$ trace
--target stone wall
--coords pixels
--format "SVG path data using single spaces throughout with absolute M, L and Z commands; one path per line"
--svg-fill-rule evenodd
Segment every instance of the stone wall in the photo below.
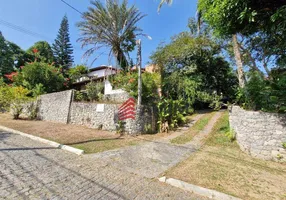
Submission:
M 286 152 L 282 145 L 282 142 L 286 142 L 286 115 L 284 114 L 267 113 L 263 112 L 249 111 L 244 110 L 237 106 L 233 106 L 230 110 L 230 117 L 229 119 L 231 128 L 236 132 L 237 141 L 241 149 L 246 152 L 250 154 L 251 156 L 267 160 L 275 160 L 286 161 Z
M 71 105 L 70 119 L 69 121 L 71 124 L 82 125 L 92 128 L 105 130 L 114 131 L 116 130 L 116 124 L 117 122 L 116 115 L 119 105 L 115 104 L 105 104 L 85 103 L 73 102 Z
M 73 102 L 71 105 L 70 119 L 69 121 L 71 124 L 82 125 L 92 128 L 106 130 L 111 131 L 115 131 L 118 123 L 118 109 L 121 104 L 105 104 L 85 103 L 81 103 Z M 135 120 L 129 119 L 125 120 L 124 131 L 129 134 L 152 133 L 156 131 L 156 124 L 155 113 L 151 107 L 142 106 L 141 109 L 136 108 L 136 116 Z
M 55 122 L 68 123 L 70 109 L 70 105 L 73 97 L 73 90 L 70 90 L 66 91 L 41 95 L 39 100 L 38 107 L 38 117 L 40 120 L 51 121 Z

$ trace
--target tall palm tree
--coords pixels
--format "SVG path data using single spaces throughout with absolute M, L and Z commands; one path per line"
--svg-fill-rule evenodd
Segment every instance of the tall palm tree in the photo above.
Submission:
M 92 6 L 89 7 L 87 12 L 84 12 L 82 17 L 83 21 L 77 24 L 81 32 L 81 38 L 77 39 L 82 43 L 82 47 L 88 46 L 90 48 L 85 52 L 84 56 L 89 56 L 103 48 L 107 48 L 110 49 L 109 56 L 114 55 L 118 63 L 122 69 L 126 70 L 129 64 L 128 59 L 130 51 L 133 51 L 136 45 L 136 37 L 140 35 L 144 35 L 141 30 L 136 24 L 145 16 L 133 5 L 130 7 L 128 7 L 128 1 L 124 0 L 121 4 L 119 0 L 107 0 L 105 5 L 99 0 L 95 0 L 91 2 Z
M 158 11 L 160 11 L 160 9 L 165 2 L 167 4 L 170 5 L 173 3 L 173 0 L 161 0 L 160 5 L 159 3 Z

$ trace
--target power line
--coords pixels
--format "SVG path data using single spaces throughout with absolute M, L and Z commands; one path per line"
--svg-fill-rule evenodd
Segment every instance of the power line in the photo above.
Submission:
M 52 39 L 50 38 L 40 34 L 24 28 L 20 26 L 18 26 L 16 25 L 1 19 L 0 20 L 0 24 L 1 24 L 9 28 L 19 31 L 23 33 L 34 37 L 43 38 L 50 40 Z
M 83 13 L 68 3 L 66 1 L 62 0 L 61 0 L 62 2 L 77 12 L 82 15 L 83 15 Z

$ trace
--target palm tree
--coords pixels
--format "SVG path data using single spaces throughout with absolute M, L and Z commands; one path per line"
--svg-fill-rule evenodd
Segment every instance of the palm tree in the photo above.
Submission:
M 91 2 L 92 6 L 88 8 L 88 11 L 83 13 L 83 21 L 78 24 L 82 37 L 77 40 L 82 43 L 82 47 L 88 47 L 89 49 L 85 52 L 84 56 L 89 56 L 103 48 L 107 48 L 110 49 L 109 56 L 114 55 L 118 63 L 123 70 L 126 70 L 129 64 L 128 60 L 129 56 L 129 52 L 133 51 L 136 45 L 136 36 L 143 35 L 142 30 L 136 25 L 142 18 L 146 16 L 141 13 L 134 5 L 128 8 L 128 1 L 124 0 L 120 5 L 119 0 L 106 0 L 106 6 L 99 0 L 95 0 Z M 95 61 L 96 59 L 92 60 Z
M 158 11 L 160 11 L 160 9 L 164 3 L 168 3 L 166 4 L 171 5 L 173 2 L 173 0 L 161 0 L 160 5 L 159 3 Z

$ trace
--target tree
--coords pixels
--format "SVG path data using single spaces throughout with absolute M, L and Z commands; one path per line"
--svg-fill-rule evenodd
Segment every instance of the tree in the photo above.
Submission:
M 82 43 L 82 47 L 90 46 L 90 48 L 85 52 L 84 56 L 88 57 L 97 52 L 101 49 L 106 47 L 110 50 L 109 55 L 113 54 L 118 64 L 123 70 L 127 70 L 129 65 L 128 59 L 128 53 L 134 50 L 136 43 L 136 38 L 138 35 L 142 35 L 142 30 L 136 24 L 145 16 L 133 5 L 129 8 L 127 0 L 123 0 L 120 5 L 119 0 L 106 0 L 106 6 L 99 0 L 91 1 L 92 6 L 88 8 L 88 11 L 83 14 L 83 21 L 77 24 L 80 29 L 82 37 L 77 40 Z
M 69 25 L 67 16 L 64 16 L 62 20 L 58 34 L 53 45 L 52 44 L 52 48 L 55 60 L 56 66 L 62 66 L 64 70 L 66 70 L 72 66 L 73 60 L 73 55 L 72 57 L 73 52 L 73 48 L 70 42 L 69 29 Z
M 164 46 L 161 46 L 152 54 L 151 59 L 153 63 L 158 65 L 162 70 L 162 88 L 163 96 L 170 98 L 174 100 L 184 99 L 186 103 L 193 104 L 195 100 L 204 101 L 202 92 L 210 95 L 214 93 L 218 94 L 222 94 L 226 97 L 232 97 L 234 92 L 234 88 L 236 85 L 235 77 L 228 63 L 221 57 L 219 57 L 220 50 L 220 46 L 215 42 L 209 38 L 204 36 L 193 37 L 191 32 L 184 32 L 172 38 L 171 43 Z
M 0 50 L 1 48 L 0 55 L 0 77 L 4 77 L 5 74 L 7 74 L 11 73 L 14 69 L 13 67 L 14 67 L 13 53 L 10 51 L 8 43 L 3 36 L 1 32 L 0 33 Z
M 38 51 L 38 55 L 37 57 L 38 61 L 40 61 L 48 63 L 52 63 L 54 60 L 53 52 L 51 47 L 48 42 L 44 41 L 39 41 L 37 42 L 27 50 L 27 53 L 34 57 L 34 50 L 36 50 Z

